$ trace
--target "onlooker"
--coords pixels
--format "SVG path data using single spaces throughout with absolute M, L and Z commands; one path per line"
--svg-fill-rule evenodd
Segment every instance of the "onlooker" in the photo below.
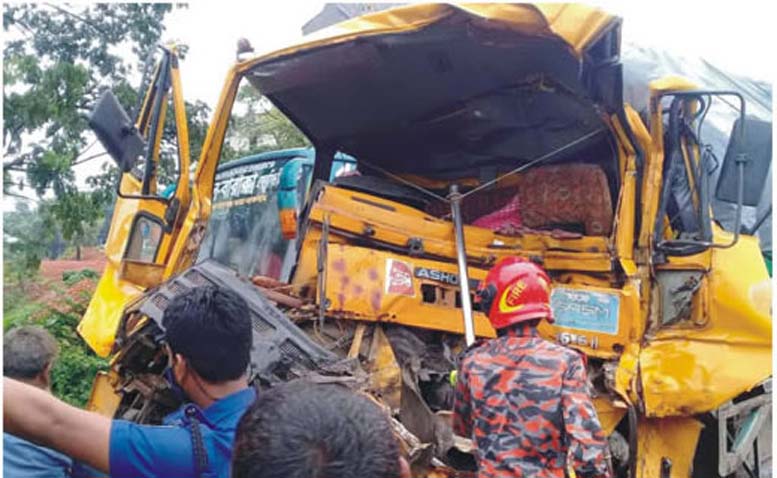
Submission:
M 232 472 L 232 478 L 410 478 L 409 465 L 401 455 L 387 418 L 381 409 L 365 397 L 357 395 L 340 386 L 295 382 L 280 386 L 265 393 L 249 408 L 239 423 L 236 436 Z
M 51 382 L 50 373 L 58 352 L 58 346 L 55 340 L 45 329 L 35 326 L 25 326 L 12 329 L 4 335 L 3 366 L 3 375 L 49 392 Z M 73 463 L 70 458 L 58 452 L 35 444 L 7 433 L 3 433 L 3 466 L 5 476 L 20 478 L 46 478 L 71 477 Z
M 255 391 L 247 385 L 247 375 L 252 339 L 250 312 L 245 300 L 231 291 L 207 285 L 184 292 L 171 301 L 164 313 L 163 322 L 171 360 L 168 376 L 173 390 L 178 390 L 193 401 L 164 419 L 165 426 L 145 426 L 121 420 L 114 420 L 70 406 L 35 388 L 14 380 L 4 379 L 4 424 L 7 431 L 52 448 L 110 474 L 111 478 L 132 477 L 228 477 L 235 431 L 239 419 L 255 398 Z

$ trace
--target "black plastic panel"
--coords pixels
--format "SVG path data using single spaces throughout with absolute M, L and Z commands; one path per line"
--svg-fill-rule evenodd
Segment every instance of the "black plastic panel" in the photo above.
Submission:
M 253 326 L 252 379 L 258 378 L 262 384 L 270 384 L 295 378 L 308 371 L 314 371 L 323 365 L 338 360 L 337 356 L 314 342 L 276 307 L 264 298 L 258 289 L 251 284 L 239 278 L 233 271 L 214 261 L 204 261 L 146 295 L 136 306 L 141 314 L 151 317 L 161 329 L 164 309 L 175 296 L 194 287 L 211 284 L 231 289 L 245 299 L 251 311 Z

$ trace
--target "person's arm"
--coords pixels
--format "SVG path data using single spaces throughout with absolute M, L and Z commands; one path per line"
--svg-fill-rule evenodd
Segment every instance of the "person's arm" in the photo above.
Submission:
M 582 361 L 579 356 L 575 356 L 564 373 L 562 391 L 562 404 L 564 424 L 569 450 L 569 455 L 573 469 L 580 478 L 608 478 L 612 476 L 606 452 L 606 441 L 594 407 L 588 392 L 586 374 Z
M 454 395 L 453 422 L 453 429 L 456 434 L 466 438 L 472 438 L 471 405 L 471 398 L 469 389 L 468 378 L 464 367 L 460 366 L 457 377 Z
M 111 427 L 111 420 L 103 416 L 73 407 L 57 399 L 47 392 L 11 379 L 4 378 L 4 388 L 3 413 L 4 431 L 60 452 L 106 473 L 109 471 L 109 447 Z

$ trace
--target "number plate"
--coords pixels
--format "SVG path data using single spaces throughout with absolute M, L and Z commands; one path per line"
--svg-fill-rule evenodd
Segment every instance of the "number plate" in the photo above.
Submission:
M 614 335 L 618 334 L 619 296 L 615 294 L 557 287 L 552 290 L 551 303 L 556 326 Z

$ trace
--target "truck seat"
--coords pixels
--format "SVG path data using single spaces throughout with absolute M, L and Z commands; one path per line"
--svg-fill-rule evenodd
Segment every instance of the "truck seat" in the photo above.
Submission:
M 558 228 L 565 229 L 565 225 L 582 226 L 584 234 L 590 236 L 609 236 L 613 225 L 613 210 L 607 178 L 603 170 L 597 165 L 576 163 L 546 166 L 530 169 L 518 177 L 517 191 L 519 196 L 521 220 L 525 227 L 536 229 Z
M 515 204 L 517 195 L 518 220 L 523 228 L 540 230 L 557 229 L 578 232 L 590 236 L 609 236 L 613 225 L 613 209 L 607 177 L 601 167 L 592 164 L 572 163 L 532 168 L 517 176 L 512 184 L 508 187 L 484 191 L 464 200 L 461 205 L 462 216 L 465 223 L 471 224 L 478 219 L 511 204 Z M 446 203 L 436 202 L 426 207 L 426 212 L 437 217 L 448 217 L 451 209 Z

